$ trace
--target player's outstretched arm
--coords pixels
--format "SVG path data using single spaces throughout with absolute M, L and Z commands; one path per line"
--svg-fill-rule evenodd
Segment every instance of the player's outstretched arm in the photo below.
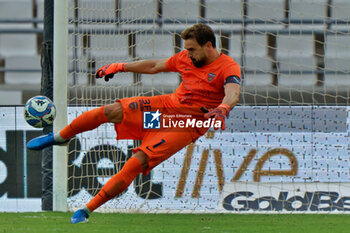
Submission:
M 216 120 L 221 121 L 221 129 L 225 131 L 225 118 L 228 117 L 230 110 L 237 104 L 239 100 L 240 90 L 240 85 L 239 85 L 235 83 L 229 83 L 225 85 L 225 96 L 222 102 L 217 108 L 213 109 L 207 109 L 202 107 L 201 110 L 205 113 L 204 116 L 206 118 L 213 118 Z M 219 128 L 215 128 L 216 131 Z
M 241 88 L 240 85 L 239 85 L 235 83 L 230 83 L 226 84 L 224 88 L 225 88 L 225 96 L 222 102 L 222 104 L 225 104 L 229 106 L 230 108 L 230 110 L 234 108 L 239 101 L 240 92 Z
M 97 70 L 96 74 L 96 78 L 100 78 L 104 77 L 105 81 L 109 81 L 109 79 L 113 78 L 114 74 L 120 72 L 132 72 L 136 73 L 153 74 L 161 72 L 167 72 L 169 71 L 166 66 L 166 63 L 167 59 L 151 59 L 149 60 L 143 60 L 134 62 L 126 63 L 116 63 L 108 64 L 104 66 Z
M 147 74 L 155 74 L 161 72 L 169 72 L 169 70 L 167 68 L 166 63 L 167 59 L 152 59 L 148 60 L 142 60 L 125 64 L 125 70 L 128 72 L 140 73 Z

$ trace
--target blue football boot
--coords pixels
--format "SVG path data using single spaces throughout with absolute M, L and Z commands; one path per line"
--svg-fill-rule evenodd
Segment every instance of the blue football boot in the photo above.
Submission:
M 86 210 L 82 209 L 78 209 L 80 210 L 77 210 L 71 218 L 70 221 L 73 224 L 80 223 L 84 223 L 88 222 L 89 215 Z
M 69 140 L 62 142 L 56 142 L 54 139 L 54 134 L 52 133 L 48 133 L 50 134 L 40 136 L 35 138 L 31 140 L 27 143 L 27 148 L 33 150 L 41 150 L 47 147 L 54 145 L 59 145 L 67 143 Z

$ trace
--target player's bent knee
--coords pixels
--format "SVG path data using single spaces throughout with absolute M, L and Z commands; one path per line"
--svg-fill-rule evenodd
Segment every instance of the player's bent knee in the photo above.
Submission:
M 107 104 L 104 108 L 104 111 L 105 115 L 109 121 L 109 122 L 116 123 L 121 123 L 123 116 L 123 108 L 120 102 L 115 102 L 115 103 L 108 105 Z

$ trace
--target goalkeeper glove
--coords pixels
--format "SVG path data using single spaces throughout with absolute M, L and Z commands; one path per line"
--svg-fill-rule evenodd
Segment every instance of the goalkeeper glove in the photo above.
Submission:
M 120 72 L 126 72 L 125 67 L 125 63 L 111 63 L 113 64 L 108 64 L 104 66 L 97 70 L 96 74 L 96 78 L 100 78 L 104 77 L 105 81 L 108 82 L 110 78 L 111 79 L 112 79 L 115 73 Z
M 216 108 L 212 109 L 208 109 L 204 107 L 201 107 L 201 111 L 205 113 L 204 116 L 205 119 L 214 118 L 215 121 L 221 121 L 221 129 L 224 130 L 225 130 L 225 118 L 228 117 L 230 109 L 229 105 L 225 104 L 221 104 Z M 219 128 L 213 128 L 216 130 Z

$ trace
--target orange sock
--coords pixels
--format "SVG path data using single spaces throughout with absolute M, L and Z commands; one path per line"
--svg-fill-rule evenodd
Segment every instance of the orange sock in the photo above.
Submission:
M 125 164 L 119 173 L 115 174 L 102 188 L 101 190 L 86 206 L 91 212 L 102 205 L 109 200 L 115 197 L 122 192 L 127 189 L 127 188 L 139 173 L 143 170 L 142 166 L 140 162 L 136 157 L 131 157 Z
M 62 138 L 66 140 L 71 138 L 80 133 L 94 129 L 101 125 L 101 124 L 109 122 L 104 112 L 104 106 L 85 112 L 72 121 L 72 122 L 60 131 L 59 133 Z

